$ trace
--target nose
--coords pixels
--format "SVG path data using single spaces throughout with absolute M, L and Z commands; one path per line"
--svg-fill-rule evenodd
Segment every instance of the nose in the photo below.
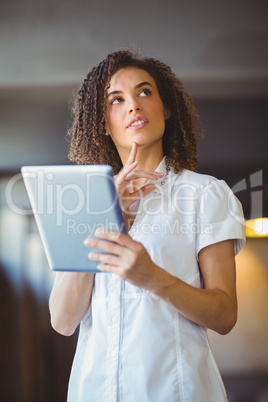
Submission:
M 131 114 L 134 112 L 140 112 L 142 109 L 141 105 L 135 100 L 132 100 L 129 104 L 128 109 L 128 113 Z

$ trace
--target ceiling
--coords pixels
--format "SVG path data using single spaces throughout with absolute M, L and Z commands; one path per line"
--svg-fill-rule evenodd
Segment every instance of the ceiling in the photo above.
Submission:
M 268 95 L 267 78 L 268 56 L 267 39 L 268 35 L 267 26 L 268 4 L 266 0 L 227 0 L 223 1 L 199 0 L 138 0 L 134 2 L 118 0 L 87 0 L 60 0 L 56 1 L 36 0 L 9 0 L 0 4 L 0 36 L 1 40 L 0 77 L 0 87 L 51 85 L 74 85 L 81 81 L 90 68 L 104 57 L 107 52 L 133 45 L 138 46 L 143 54 L 159 58 L 171 65 L 174 70 L 192 90 L 192 95 L 211 95 L 215 96 L 238 95 Z

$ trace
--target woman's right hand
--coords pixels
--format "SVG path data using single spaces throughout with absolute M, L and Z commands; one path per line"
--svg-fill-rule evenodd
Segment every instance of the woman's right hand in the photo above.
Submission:
M 120 174 L 114 176 L 116 186 L 119 197 L 122 210 L 125 216 L 131 214 L 130 209 L 131 205 L 136 201 L 140 199 L 155 189 L 155 183 L 147 184 L 137 189 L 133 188 L 133 181 L 139 179 L 144 178 L 148 180 L 157 180 L 165 175 L 162 173 L 153 172 L 141 170 L 135 170 L 139 162 L 135 161 L 137 152 L 137 144 L 134 142 L 132 146 L 131 152 L 129 157 L 126 162 L 123 168 L 119 173 Z M 130 188 L 130 182 L 132 182 L 132 188 Z

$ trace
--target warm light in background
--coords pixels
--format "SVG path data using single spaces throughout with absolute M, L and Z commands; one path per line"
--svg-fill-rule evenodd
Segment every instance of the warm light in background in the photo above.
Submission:
M 259 219 L 254 219 L 246 221 L 246 236 L 248 237 L 252 237 L 256 238 L 261 237 L 268 237 L 268 218 L 257 218 Z
M 254 239 L 252 238 L 247 240 L 246 244 L 236 257 L 238 311 L 238 318 L 237 323 L 230 333 L 224 336 L 220 335 L 213 331 L 209 330 L 209 336 L 212 348 L 217 362 L 223 375 L 237 375 L 254 373 L 267 373 L 268 367 L 268 339 L 267 335 L 268 331 L 268 271 L 267 267 L 268 255 L 267 238 Z

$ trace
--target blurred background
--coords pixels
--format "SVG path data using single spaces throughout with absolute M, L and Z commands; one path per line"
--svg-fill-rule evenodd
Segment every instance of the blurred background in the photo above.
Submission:
M 76 343 L 77 332 L 71 337 L 60 336 L 51 329 L 48 310 L 48 299 L 54 277 L 48 266 L 32 214 L 21 213 L 30 207 L 19 173 L 21 165 L 40 164 L 67 164 L 68 145 L 65 136 L 70 123 L 70 101 L 88 71 L 112 51 L 132 46 L 138 46 L 142 55 L 158 58 L 171 66 L 197 104 L 204 125 L 206 138 L 201 143 L 199 149 L 199 172 L 213 175 L 226 181 L 242 202 L 247 219 L 267 215 L 268 83 L 268 34 L 267 29 L 268 3 L 264 0 L 187 1 L 181 0 L 92 1 L 0 0 L 0 400 L 4 402 L 65 402 L 68 379 Z M 239 307 L 239 318 L 236 326 L 226 337 L 209 332 L 212 347 L 226 386 L 230 402 L 268 402 L 268 237 L 247 238 L 247 244 L 237 257 L 237 280 Z

